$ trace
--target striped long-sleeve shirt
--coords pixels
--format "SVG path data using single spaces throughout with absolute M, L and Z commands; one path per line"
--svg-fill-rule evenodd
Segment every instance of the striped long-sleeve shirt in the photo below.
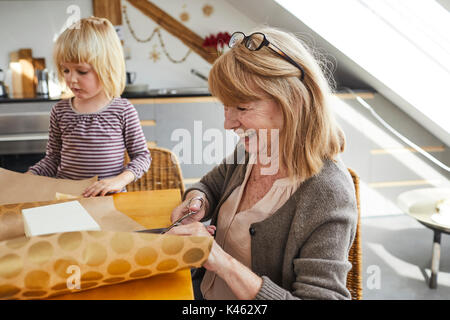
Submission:
M 116 176 L 126 170 L 130 170 L 137 180 L 149 169 L 151 158 L 141 126 L 136 109 L 127 99 L 119 98 L 114 98 L 111 103 L 97 112 L 85 114 L 77 112 L 72 106 L 70 99 L 60 101 L 53 106 L 50 117 L 49 136 L 45 157 L 28 170 L 37 175 L 76 180 L 88 178 L 97 175 L 99 179 Z M 124 153 L 126 149 L 130 157 L 130 162 L 124 167 Z

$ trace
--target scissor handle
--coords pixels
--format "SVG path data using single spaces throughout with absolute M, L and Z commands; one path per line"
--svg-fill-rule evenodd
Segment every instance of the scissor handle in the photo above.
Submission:
M 191 205 L 192 201 L 197 200 L 201 201 L 201 204 L 199 209 L 201 209 L 203 207 L 204 203 L 204 198 L 200 196 L 195 196 L 197 197 L 194 197 L 190 199 L 187 207 L 189 208 Z
M 177 226 L 185 219 L 198 212 L 189 210 L 188 213 L 181 217 L 177 220 L 162 233 L 164 233 L 168 231 L 174 227 Z M 198 196 L 190 199 L 187 207 L 189 208 L 193 200 L 200 200 L 201 202 L 201 204 L 199 210 L 203 207 L 204 203 L 204 198 L 200 196 Z

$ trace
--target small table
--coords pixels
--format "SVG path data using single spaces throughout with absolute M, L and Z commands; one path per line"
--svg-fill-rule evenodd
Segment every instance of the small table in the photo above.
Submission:
M 158 275 L 144 279 L 134 280 L 119 284 L 100 287 L 93 289 L 51 298 L 53 300 L 194 300 L 190 269 L 185 269 L 172 273 Z M 181 201 L 180 189 L 168 189 L 166 190 L 142 191 L 115 194 L 113 197 L 116 208 L 142 225 L 147 228 L 157 228 L 170 225 L 170 216 L 172 211 Z
M 446 198 L 450 198 L 450 189 L 438 188 L 426 188 L 422 189 L 418 189 L 405 192 L 399 195 L 398 200 L 398 204 L 401 209 L 420 223 L 434 231 L 432 251 L 431 270 L 431 275 L 429 283 L 429 287 L 432 289 L 437 289 L 437 278 L 439 270 L 441 247 L 441 237 L 442 233 L 446 234 L 450 234 L 450 227 L 435 222 L 431 217 L 433 214 L 437 213 L 435 207 L 437 201 Z

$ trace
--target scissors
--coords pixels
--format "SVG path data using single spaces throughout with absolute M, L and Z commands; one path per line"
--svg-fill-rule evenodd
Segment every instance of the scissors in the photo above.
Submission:
M 174 227 L 178 226 L 183 220 L 193 215 L 199 211 L 193 211 L 189 210 L 187 214 L 184 215 L 168 227 L 164 228 L 148 229 L 136 231 L 136 232 L 149 233 L 164 234 L 170 230 Z M 203 207 L 204 203 L 204 201 L 203 197 L 198 196 L 190 199 L 187 208 L 189 208 L 194 200 L 198 200 L 201 201 L 200 207 L 199 210 Z

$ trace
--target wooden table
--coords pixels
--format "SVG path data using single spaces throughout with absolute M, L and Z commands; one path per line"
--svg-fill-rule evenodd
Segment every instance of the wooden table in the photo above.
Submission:
M 145 279 L 135 280 L 115 285 L 111 285 L 98 288 L 77 293 L 54 297 L 55 300 L 150 300 L 175 300 L 179 299 L 188 300 L 194 299 L 190 270 L 186 269 L 173 273 L 159 275 Z M 147 228 L 155 228 L 170 226 L 170 215 L 172 211 L 181 201 L 181 197 L 179 189 L 169 189 L 167 190 L 144 191 L 134 192 L 120 193 L 113 196 L 116 208 Z

